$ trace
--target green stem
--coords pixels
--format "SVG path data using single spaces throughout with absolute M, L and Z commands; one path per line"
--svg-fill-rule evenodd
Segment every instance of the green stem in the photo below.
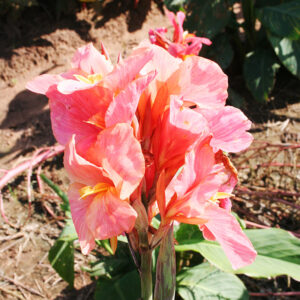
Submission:
M 150 248 L 148 237 L 148 218 L 145 206 L 143 204 L 139 198 L 138 200 L 131 202 L 138 215 L 135 225 L 135 228 L 137 231 L 139 239 L 139 246 L 141 261 L 140 269 L 141 285 L 141 294 L 142 300 L 153 300 L 152 271 L 152 251 Z
M 152 300 L 153 298 L 152 276 L 152 250 L 148 249 L 146 250 L 142 250 L 141 257 L 141 275 L 140 273 L 141 279 L 141 294 L 142 300 Z

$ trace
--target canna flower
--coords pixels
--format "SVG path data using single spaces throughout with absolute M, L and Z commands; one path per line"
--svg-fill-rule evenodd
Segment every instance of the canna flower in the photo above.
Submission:
M 154 30 L 151 29 L 149 32 L 149 39 L 151 43 L 159 46 L 167 50 L 172 56 L 177 57 L 183 59 L 191 55 L 198 55 L 201 49 L 203 44 L 207 45 L 211 45 L 211 41 L 209 39 L 201 37 L 197 37 L 193 34 L 183 30 L 183 23 L 185 18 L 185 14 L 181 11 L 177 12 L 176 17 L 173 12 L 166 10 L 167 15 L 174 28 L 173 41 L 168 40 L 165 36 L 167 32 L 167 28 L 158 28 Z
M 147 234 L 147 212 L 150 224 L 153 216 L 160 213 L 162 219 L 161 226 L 167 228 L 175 221 L 198 225 L 206 239 L 219 241 L 234 268 L 239 268 L 254 261 L 256 253 L 234 217 L 230 213 L 231 205 L 230 196 L 237 182 L 237 172 L 223 152 L 237 152 L 249 147 L 253 137 L 248 133 L 251 123 L 241 111 L 233 107 L 225 106 L 227 95 L 228 79 L 219 66 L 210 60 L 196 56 L 204 41 L 183 31 L 184 13 L 177 13 L 177 21 L 173 13 L 167 13 L 175 28 L 173 43 L 158 44 L 163 41 L 165 30 L 159 29 L 152 37 L 157 39 L 154 45 L 143 43 L 126 59 L 113 67 L 105 49 L 100 53 L 90 44 L 77 50 L 72 61 L 72 70 L 59 75 L 42 75 L 27 84 L 27 88 L 35 92 L 45 94 L 50 100 L 51 121 L 54 134 L 59 143 L 66 145 L 64 163 L 72 183 L 68 192 L 73 221 L 78 234 L 82 252 L 86 254 L 93 249 L 96 239 L 111 239 L 115 242 L 117 236 L 125 232 L 130 233 L 134 227 L 138 228 L 137 215 L 144 210 L 143 229 Z M 142 206 L 141 197 L 147 202 L 147 209 L 135 210 L 131 205 Z
M 162 48 L 151 44 L 148 48 L 152 50 L 153 58 L 145 65 L 141 71 L 143 75 L 155 70 L 157 74 L 154 80 L 150 83 L 142 94 L 139 102 L 137 116 L 138 114 L 141 135 L 142 139 L 146 140 L 150 138 L 158 124 L 159 120 L 163 115 L 165 111 L 169 108 L 171 95 L 178 96 L 183 102 L 183 106 L 188 107 L 195 106 L 201 109 L 218 111 L 224 107 L 227 96 L 228 79 L 219 66 L 210 60 L 200 57 L 192 56 L 183 61 L 172 56 Z M 140 51 L 139 47 L 136 51 Z
M 152 150 L 157 170 L 162 170 L 167 168 L 178 169 L 184 162 L 184 156 L 191 146 L 198 140 L 207 136 L 208 134 L 208 125 L 206 119 L 201 114 L 196 111 L 184 106 L 182 101 L 176 96 L 171 95 L 169 108 L 163 113 L 162 117 L 159 121 L 152 139 Z
M 210 141 L 211 145 L 216 153 L 220 149 L 227 152 L 238 152 L 247 148 L 251 143 L 253 139 L 251 135 L 247 131 L 251 128 L 251 123 L 243 113 L 239 109 L 225 105 L 227 95 L 228 81 L 227 77 L 218 65 L 212 61 L 201 57 L 195 56 L 188 57 L 184 61 L 174 58 L 161 48 L 154 45 L 148 46 L 154 53 L 153 57 L 142 69 L 141 73 L 147 73 L 154 70 L 158 73 L 155 78 L 147 87 L 142 94 L 139 102 L 137 115 L 139 119 L 140 133 L 141 139 L 145 141 L 145 144 L 151 145 L 150 138 L 162 135 L 154 131 L 163 130 L 162 126 L 168 118 L 165 114 L 172 109 L 172 97 L 176 97 L 182 101 L 181 108 L 187 110 L 205 126 L 212 137 Z M 155 140 L 154 144 L 160 144 L 163 142 Z
M 234 216 L 230 214 L 230 207 L 223 202 L 222 199 L 228 199 L 237 181 L 236 173 L 220 153 L 216 156 L 212 148 L 209 144 L 209 138 L 204 141 L 197 143 L 191 151 L 187 153 L 182 170 L 173 178 L 169 184 L 166 181 L 165 174 L 163 171 L 158 180 L 156 193 L 157 197 L 159 211 L 161 215 L 163 225 L 170 224 L 174 221 L 198 225 L 205 238 L 209 240 L 217 240 L 221 245 L 235 270 L 253 262 L 256 256 L 256 253 L 251 243 L 241 229 Z
M 126 123 L 130 124 L 134 121 L 136 109 L 141 93 L 153 79 L 156 75 L 155 71 L 149 73 L 142 76 L 138 75 L 141 68 L 151 59 L 153 55 L 150 50 L 140 51 L 113 67 L 105 50 L 102 55 L 90 43 L 88 45 L 78 49 L 72 61 L 72 68 L 69 72 L 58 75 L 43 75 L 39 76 L 27 84 L 27 88 L 34 92 L 44 94 L 49 98 L 50 102 L 51 122 L 54 135 L 59 143 L 63 145 L 67 144 L 74 133 L 75 135 L 79 153 L 83 154 L 95 141 L 99 132 L 118 123 Z
M 72 183 L 68 193 L 73 221 L 77 232 L 82 252 L 85 254 L 89 253 L 95 246 L 95 239 L 104 239 L 113 238 L 125 232 L 129 233 L 134 227 L 137 214 L 130 204 L 130 196 L 136 189 L 140 183 L 144 175 L 145 169 L 145 163 L 139 142 L 135 138 L 133 134 L 133 129 L 127 124 L 122 123 L 104 130 L 98 134 L 97 140 L 89 150 L 88 156 L 89 160 L 79 155 L 76 149 L 76 137 L 74 134 L 66 146 L 64 160 L 64 164 Z
M 198 108 L 197 111 L 201 113 L 204 116 L 208 123 L 209 130 L 212 136 L 210 143 L 216 153 L 220 149 L 226 152 L 231 152 L 235 153 L 244 150 L 249 147 L 253 140 L 253 138 L 251 134 L 247 132 L 251 127 L 251 122 L 239 109 L 230 106 L 226 106 L 221 109 L 217 110 L 213 110 L 203 109 Z

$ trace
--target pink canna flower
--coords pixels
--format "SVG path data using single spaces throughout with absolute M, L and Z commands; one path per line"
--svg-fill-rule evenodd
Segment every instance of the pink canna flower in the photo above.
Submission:
M 212 139 L 210 144 L 213 148 L 215 152 L 221 149 L 227 152 L 239 152 L 249 147 L 253 140 L 253 138 L 251 134 L 247 132 L 251 127 L 251 123 L 243 113 L 239 109 L 230 106 L 226 106 L 221 109 L 216 111 L 212 110 L 204 109 L 197 109 L 206 119 L 212 135 Z
M 166 10 L 167 15 L 174 28 L 173 41 L 169 41 L 165 36 L 167 29 L 165 28 L 158 28 L 154 30 L 151 29 L 149 32 L 149 39 L 152 44 L 155 44 L 165 49 L 172 55 L 179 58 L 184 59 L 191 55 L 197 55 L 202 48 L 203 44 L 207 45 L 211 45 L 211 41 L 206 38 L 196 37 L 195 35 L 183 30 L 183 23 L 185 18 L 185 14 L 181 11 L 177 12 L 176 17 L 173 12 Z
M 70 79 L 77 79 L 77 81 L 88 84 L 98 81 L 104 76 L 108 73 L 112 71 L 113 66 L 103 45 L 102 46 L 102 53 L 98 52 L 90 42 L 89 44 L 83 46 L 77 50 L 72 60 L 71 66 L 71 70 L 65 73 L 58 75 L 44 74 L 35 78 L 31 81 L 27 83 L 26 88 L 35 93 L 46 94 L 50 87 L 57 84 L 62 81 Z
M 50 100 L 50 105 L 52 128 L 55 136 L 59 143 L 65 145 L 70 139 L 73 134 L 76 134 L 76 141 L 78 144 L 78 151 L 82 154 L 92 145 L 96 138 L 98 133 L 105 128 L 112 126 L 118 123 L 130 123 L 134 121 L 135 113 L 141 93 L 153 79 L 156 74 L 154 71 L 140 77 L 139 72 L 144 65 L 150 60 L 153 55 L 150 50 L 141 51 L 121 62 L 113 68 L 106 55 L 101 54 L 90 44 L 79 49 L 76 53 L 73 59 L 72 64 L 73 69 L 67 73 L 59 75 L 42 75 L 27 84 L 27 88 L 34 92 L 45 94 Z
M 153 136 L 152 143 L 152 149 L 157 170 L 161 170 L 172 167 L 174 169 L 178 169 L 184 162 L 184 158 L 185 154 L 189 149 L 197 140 L 205 138 L 208 134 L 208 128 L 206 119 L 200 114 L 188 107 L 184 106 L 182 101 L 176 96 L 170 96 L 170 104 L 168 109 L 164 113 L 159 121 Z
M 239 268 L 254 261 L 256 253 L 234 217 L 230 213 L 231 205 L 230 196 L 237 182 L 237 172 L 223 152 L 237 152 L 249 147 L 253 137 L 248 133 L 251 123 L 240 110 L 226 105 L 228 78 L 216 63 L 196 55 L 204 44 L 209 42 L 183 32 L 184 13 L 167 13 L 175 29 L 172 43 L 164 37 L 165 29 L 159 29 L 152 34 L 151 38 L 154 45 L 143 43 L 125 60 L 120 59 L 117 65 L 113 67 L 105 49 L 100 53 L 90 44 L 78 49 L 72 61 L 72 68 L 69 72 L 58 75 L 42 75 L 27 84 L 27 88 L 35 92 L 45 94 L 50 100 L 51 117 L 53 132 L 59 143 L 66 145 L 64 163 L 72 182 L 69 193 L 72 216 L 83 253 L 87 253 L 93 249 L 95 239 L 112 239 L 115 249 L 117 236 L 125 232 L 130 233 L 136 225 L 135 233 L 130 236 L 135 245 L 139 245 L 137 231 L 141 230 L 148 235 L 147 212 L 150 224 L 152 216 L 160 212 L 162 219 L 161 227 L 166 228 L 175 221 L 198 225 L 206 239 L 219 241 L 234 268 Z M 143 222 L 136 221 L 139 211 L 144 211 Z M 141 198 L 148 203 L 144 208 Z M 165 233 L 161 229 L 159 238 Z
M 68 193 L 73 221 L 78 235 L 82 251 L 85 255 L 94 248 L 95 243 L 94 239 L 104 239 L 113 238 L 125 232 L 129 232 L 133 229 L 137 215 L 136 211 L 130 206 L 130 197 L 140 183 L 144 175 L 145 167 L 144 159 L 140 145 L 133 135 L 133 129 L 127 124 L 122 123 L 105 130 L 98 134 L 96 142 L 90 150 L 89 156 L 90 160 L 88 160 L 79 155 L 76 150 L 76 137 L 74 134 L 66 147 L 64 162 L 65 167 L 72 182 Z
M 215 63 L 202 57 L 192 56 L 183 61 L 173 57 L 161 48 L 154 45 L 149 46 L 153 53 L 153 57 L 144 67 L 141 72 L 145 74 L 154 70 L 157 72 L 155 79 L 150 83 L 141 96 L 138 108 L 138 113 L 140 128 L 142 139 L 147 140 L 152 136 L 160 118 L 169 107 L 171 95 L 177 95 L 183 102 L 183 106 L 189 107 L 193 105 L 203 109 L 218 111 L 224 107 L 227 96 L 228 79 L 219 66 Z
M 194 148 L 186 155 L 185 162 L 182 169 L 177 176 L 174 177 L 168 185 L 166 181 L 164 172 L 161 173 L 157 185 L 157 198 L 159 210 L 164 224 L 168 224 L 175 220 L 181 222 L 191 224 L 197 224 L 203 232 L 205 238 L 211 240 L 216 240 L 220 243 L 235 270 L 253 262 L 256 256 L 256 253 L 251 243 L 241 229 L 234 216 L 230 214 L 229 207 L 225 207 L 221 200 L 228 198 L 236 182 L 236 173 L 232 173 L 231 168 L 220 155 L 216 156 L 212 148 L 209 144 L 209 138 L 196 144 Z

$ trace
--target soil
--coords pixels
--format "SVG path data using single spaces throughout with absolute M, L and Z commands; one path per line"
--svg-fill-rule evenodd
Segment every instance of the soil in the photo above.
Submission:
M 45 73 L 60 73 L 68 69 L 71 58 L 77 48 L 91 41 L 98 49 L 102 41 L 115 62 L 120 52 L 124 57 L 135 46 L 147 37 L 149 28 L 164 27 L 171 27 L 161 7 L 160 1 L 140 0 L 137 7 L 133 8 L 133 1 L 115 1 L 104 1 L 103 6 L 92 9 L 82 8 L 71 15 L 63 14 L 58 19 L 47 11 L 38 7 L 27 8 L 19 18 L 13 22 L 2 17 L 0 35 L 0 172 L 17 165 L 32 155 L 37 148 L 55 145 L 55 140 L 52 134 L 47 99 L 43 96 L 34 94 L 25 90 L 25 84 L 37 75 Z M 250 99 L 245 107 L 246 114 L 254 121 L 252 130 L 255 140 L 250 149 L 232 158 L 240 173 L 240 185 L 236 191 L 234 209 L 241 217 L 264 226 L 277 226 L 300 234 L 300 213 L 297 205 L 300 205 L 300 167 L 300 96 L 299 81 L 282 72 L 279 76 L 270 103 L 264 106 L 257 105 Z M 94 284 L 86 273 L 80 269 L 94 259 L 92 255 L 85 257 L 77 250 L 75 268 L 75 290 L 69 290 L 66 283 L 60 279 L 47 260 L 47 253 L 61 231 L 63 215 L 59 207 L 61 202 L 53 192 L 45 186 L 43 193 L 38 187 L 36 177 L 32 178 L 33 191 L 30 217 L 28 218 L 30 208 L 27 198 L 26 175 L 18 177 L 3 189 L 4 208 L 6 215 L 13 226 L 0 219 L 0 299 L 92 299 Z M 300 290 L 299 284 L 283 277 L 276 280 L 257 281 L 246 278 L 244 281 L 251 292 L 271 292 Z M 62 166 L 62 154 L 42 164 L 42 172 L 66 192 L 69 181 Z M 292 206 L 274 199 L 274 198 L 292 203 Z

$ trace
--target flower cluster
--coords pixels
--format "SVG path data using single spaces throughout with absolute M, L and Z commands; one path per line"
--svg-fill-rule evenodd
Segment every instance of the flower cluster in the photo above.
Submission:
M 211 42 L 208 38 L 198 37 L 193 34 L 183 30 L 183 23 L 185 19 L 185 15 L 182 11 L 177 12 L 176 17 L 173 12 L 166 10 L 166 14 L 168 17 L 174 28 L 173 41 L 171 41 L 164 35 L 167 33 L 167 29 L 163 27 L 153 30 L 152 28 L 149 32 L 149 38 L 151 43 L 158 45 L 166 49 L 169 53 L 175 57 L 179 57 L 183 59 L 187 56 L 192 55 L 198 55 L 198 54 L 202 47 L 202 44 L 211 45 Z
M 65 146 L 64 164 L 72 182 L 68 193 L 73 221 L 78 234 L 82 252 L 86 254 L 94 248 L 96 239 L 110 239 L 116 246 L 116 236 L 125 233 L 135 233 L 141 206 L 147 215 L 143 224 L 149 232 L 150 244 L 154 245 L 174 221 L 198 225 L 206 239 L 219 241 L 234 268 L 239 268 L 252 262 L 257 254 L 234 217 L 230 212 L 231 204 L 229 198 L 237 181 L 237 173 L 224 152 L 238 152 L 248 147 L 253 139 L 247 131 L 252 124 L 238 108 L 225 106 L 227 95 L 227 77 L 216 63 L 204 58 L 193 55 L 189 45 L 177 55 L 171 54 L 174 45 L 170 44 L 167 51 L 158 45 L 142 43 L 129 57 L 113 66 L 104 47 L 99 53 L 91 43 L 78 49 L 72 61 L 71 71 L 58 75 L 41 75 L 26 85 L 29 90 L 46 95 L 49 99 L 53 132 L 58 142 Z M 182 31 L 182 15 L 178 13 L 174 40 L 188 43 L 191 37 L 186 37 Z M 161 225 L 156 233 L 151 228 L 152 218 L 158 214 L 161 216 Z M 154 37 L 161 36 L 157 30 Z

